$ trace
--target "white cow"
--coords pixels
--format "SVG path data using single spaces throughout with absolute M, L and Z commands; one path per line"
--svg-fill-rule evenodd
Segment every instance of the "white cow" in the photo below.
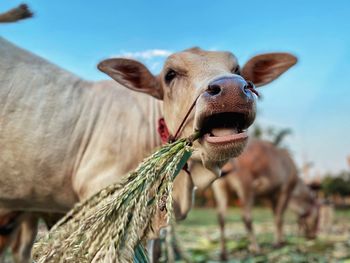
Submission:
M 4 39 L 0 39 L 0 206 L 3 215 L 19 212 L 8 229 L 6 239 L 16 238 L 14 253 L 17 262 L 27 262 L 30 257 L 30 249 L 36 234 L 37 217 L 35 212 L 46 212 L 65 213 L 77 202 L 90 196 L 105 186 L 118 181 L 144 158 L 162 144 L 156 131 L 158 119 L 164 117 L 170 132 L 174 133 L 194 100 L 198 97 L 197 103 L 181 133 L 181 137 L 188 136 L 198 129 L 203 136 L 194 145 L 195 151 L 191 160 L 191 177 L 182 171 L 174 182 L 174 199 L 176 218 L 184 218 L 191 207 L 192 191 L 195 185 L 208 186 L 220 175 L 220 168 L 227 160 L 240 154 L 248 140 L 246 130 L 252 123 L 255 116 L 255 102 L 250 81 L 260 86 L 272 81 L 294 64 L 296 60 L 294 56 L 284 53 L 267 54 L 254 57 L 240 70 L 236 57 L 228 52 L 210 52 L 195 48 L 171 55 L 166 61 L 161 73 L 155 77 L 142 63 L 128 59 L 108 59 L 100 63 L 98 68 L 116 81 L 87 82 L 65 71 L 32 54 L 13 46 Z

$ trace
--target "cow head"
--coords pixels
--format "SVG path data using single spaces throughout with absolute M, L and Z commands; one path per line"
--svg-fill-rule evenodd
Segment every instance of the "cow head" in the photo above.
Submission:
M 308 210 L 299 216 L 298 221 L 299 229 L 303 231 L 306 238 L 309 239 L 315 239 L 317 235 L 318 226 L 319 218 L 319 205 L 315 199 L 309 206 Z
M 133 60 L 122 58 L 115 58 L 104 60 L 98 65 L 99 69 L 127 88 L 137 91 L 146 93 L 158 99 L 163 101 L 163 114 L 170 131 L 174 134 L 193 102 L 197 99 L 196 105 L 181 132 L 181 137 L 186 137 L 199 130 L 201 137 L 194 145 L 195 151 L 193 158 L 202 161 L 204 166 L 218 174 L 220 166 L 230 158 L 237 156 L 241 153 L 247 141 L 247 129 L 254 121 L 256 109 L 254 96 L 250 89 L 253 82 L 257 87 L 267 84 L 276 78 L 296 63 L 296 57 L 286 53 L 274 53 L 255 56 L 242 67 L 239 66 L 236 57 L 230 52 L 205 51 L 198 48 L 192 48 L 172 55 L 168 57 L 161 73 L 155 77 L 142 63 Z

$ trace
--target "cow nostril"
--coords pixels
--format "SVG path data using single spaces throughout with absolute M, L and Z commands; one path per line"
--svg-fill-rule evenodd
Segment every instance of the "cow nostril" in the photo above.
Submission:
M 207 89 L 207 93 L 213 96 L 219 94 L 221 91 L 221 87 L 219 85 L 215 84 L 210 84 Z
M 247 94 L 247 92 L 248 90 L 255 94 L 257 97 L 261 97 L 260 96 L 258 92 L 255 88 L 255 86 L 253 82 L 249 81 L 247 81 L 247 82 L 243 87 L 243 92 Z

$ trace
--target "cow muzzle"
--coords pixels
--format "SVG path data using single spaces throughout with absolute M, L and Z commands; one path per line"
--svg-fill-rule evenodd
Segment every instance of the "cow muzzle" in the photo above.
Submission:
M 236 75 L 228 77 L 222 77 L 210 82 L 204 93 L 200 95 L 197 102 L 195 120 L 195 129 L 201 132 L 201 138 L 199 141 L 205 148 L 209 159 L 220 161 L 234 157 L 241 153 L 248 139 L 247 129 L 254 122 L 256 111 L 255 100 L 252 90 L 251 83 L 245 80 L 240 76 Z

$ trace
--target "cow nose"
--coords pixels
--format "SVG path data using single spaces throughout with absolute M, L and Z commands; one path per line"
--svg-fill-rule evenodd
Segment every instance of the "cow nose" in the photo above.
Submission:
M 210 83 L 208 87 L 206 92 L 210 95 L 213 96 L 220 94 L 222 90 L 221 86 L 217 83 L 215 82 L 217 81 L 212 81 L 214 82 Z
M 231 77 L 222 77 L 211 82 L 208 86 L 206 92 L 208 94 L 211 96 L 219 96 L 229 92 L 230 93 L 235 93 L 248 100 L 249 100 L 253 99 L 253 95 L 249 89 L 249 83 L 246 82 L 242 77 L 238 76 L 235 76 Z

